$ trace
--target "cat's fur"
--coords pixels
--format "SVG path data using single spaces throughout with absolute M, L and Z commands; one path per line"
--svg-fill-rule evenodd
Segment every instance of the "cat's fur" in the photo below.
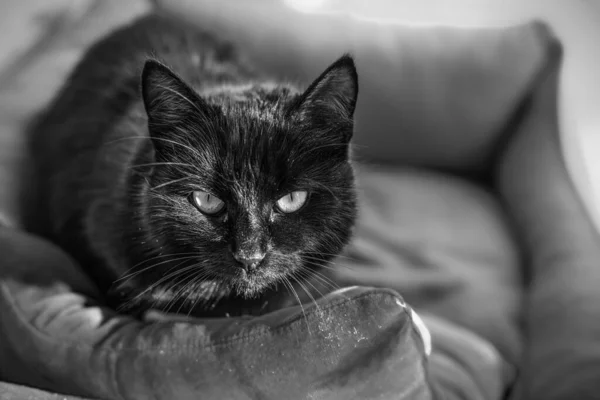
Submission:
M 353 172 L 349 160 L 349 144 L 353 130 L 353 115 L 358 89 L 357 74 L 352 59 L 346 55 L 330 66 L 305 92 L 287 84 L 274 84 L 255 75 L 239 61 L 231 46 L 178 21 L 150 15 L 106 37 L 88 51 L 48 110 L 37 120 L 31 131 L 31 148 L 33 155 L 34 187 L 30 228 L 50 238 L 74 256 L 115 304 L 130 309 L 141 307 L 178 308 L 189 311 L 195 306 L 205 309 L 224 303 L 233 308 L 260 302 L 278 290 L 285 290 L 284 277 L 291 281 L 304 279 L 334 257 L 349 240 L 356 213 Z M 193 190 L 206 190 L 226 202 L 226 211 L 218 216 L 204 216 L 188 200 Z M 309 197 L 305 206 L 293 214 L 276 213 L 273 202 L 293 190 L 308 190 Z M 231 255 L 234 248 L 266 251 L 266 259 L 257 269 L 246 274 Z

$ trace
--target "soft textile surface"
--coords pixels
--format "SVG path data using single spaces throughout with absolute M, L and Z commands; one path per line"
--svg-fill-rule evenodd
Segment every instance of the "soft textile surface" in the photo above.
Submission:
M 482 29 L 406 26 L 367 20 L 352 16 L 335 14 L 306 14 L 285 6 L 286 0 L 257 0 L 241 2 L 224 2 L 220 0 L 154 0 L 161 11 L 194 22 L 200 27 L 216 31 L 240 45 L 260 70 L 284 77 L 307 81 L 315 76 L 338 55 L 350 51 L 355 57 L 360 79 L 360 91 L 356 113 L 356 130 L 357 154 L 376 162 L 397 163 L 449 169 L 471 170 L 483 168 L 493 152 L 505 124 L 530 89 L 530 84 L 541 67 L 549 38 L 542 26 L 534 24 L 504 28 Z
M 45 241 L 5 228 L 0 228 L 0 250 L 4 256 L 0 276 L 0 323 L 3 339 L 0 343 L 0 374 L 4 379 L 63 393 L 74 393 L 104 399 L 194 399 L 199 397 L 213 399 L 301 399 L 318 397 L 324 399 L 432 399 L 442 392 L 449 399 L 497 399 L 504 388 L 504 363 L 490 344 L 476 335 L 433 316 L 426 316 L 425 323 L 437 339 L 433 346 L 428 371 L 425 353 L 431 345 L 411 310 L 396 293 L 388 290 L 355 287 L 335 292 L 318 301 L 320 305 L 288 308 L 257 318 L 216 319 L 200 321 L 144 323 L 113 313 L 93 300 L 95 289 L 74 263 L 62 252 Z M 7 385 L 0 388 L 11 395 L 28 393 L 26 388 Z M 50 394 L 34 391 L 27 394 L 34 399 L 51 399 Z
M 524 188 L 538 187 L 523 173 L 515 186 L 503 171 L 501 185 L 483 189 L 461 179 L 427 172 L 392 169 L 384 173 L 366 170 L 360 177 L 365 201 L 355 243 L 348 251 L 354 261 L 340 260 L 341 267 L 335 277 L 338 282 L 395 288 L 422 314 L 434 341 L 429 363 L 423 364 L 423 348 L 406 308 L 395 305 L 393 292 L 362 288 L 322 299 L 328 305 L 342 299 L 320 339 L 342 325 L 373 336 L 366 344 L 351 334 L 333 354 L 351 354 L 344 362 L 321 365 L 322 344 L 300 329 L 271 331 L 269 346 L 294 350 L 288 356 L 302 361 L 286 364 L 288 371 L 304 371 L 291 383 L 305 383 L 328 369 L 363 374 L 380 386 L 356 398 L 366 399 L 388 389 L 390 398 L 427 399 L 430 391 L 442 399 L 500 399 L 520 359 L 518 315 L 520 267 L 510 223 L 515 216 L 519 226 L 518 238 L 529 235 L 530 221 L 551 221 L 555 214 L 577 217 L 544 231 L 559 231 L 555 236 L 526 241 L 528 255 L 535 259 L 540 249 L 551 253 L 568 234 L 580 237 L 581 249 L 562 251 L 555 267 L 538 281 L 536 271 L 544 271 L 542 258 L 531 277 L 532 294 L 557 295 L 565 266 L 576 261 L 580 274 L 560 297 L 563 306 L 572 306 L 565 321 L 577 329 L 572 337 L 565 331 L 549 334 L 556 304 L 532 299 L 528 308 L 535 325 L 530 326 L 524 369 L 517 394 L 525 399 L 568 398 L 574 394 L 595 393 L 585 365 L 596 366 L 597 355 L 556 349 L 582 349 L 595 343 L 589 320 L 598 301 L 588 303 L 587 314 L 578 313 L 577 306 L 596 295 L 585 284 L 595 277 L 588 261 L 597 249 L 597 241 L 569 185 L 556 149 L 546 154 L 512 141 L 512 158 L 500 158 L 510 133 L 529 138 L 530 109 L 521 108 L 524 99 L 542 95 L 554 101 L 552 82 L 540 81 L 545 66 L 555 67 L 558 59 L 549 53 L 551 38 L 537 25 L 475 32 L 449 29 L 416 29 L 291 14 L 279 21 L 263 20 L 236 2 L 194 1 L 195 10 L 177 8 L 185 2 L 163 0 L 178 14 L 244 42 L 261 67 L 282 75 L 307 77 L 327 63 L 334 53 L 353 50 L 361 73 L 361 98 L 358 109 L 357 154 L 363 160 L 461 170 L 485 178 L 501 164 L 504 171 L 545 160 L 560 171 L 542 180 L 546 188 L 562 187 L 561 192 L 547 191 L 557 201 L 544 201 Z M 197 395 L 203 381 L 197 379 L 215 359 L 199 357 L 207 349 L 200 346 L 195 353 L 185 343 L 202 340 L 198 326 L 228 326 L 221 338 L 255 322 L 212 321 L 148 325 L 103 311 L 88 298 L 94 291 L 62 253 L 31 237 L 5 229 L 2 240 L 3 252 L 13 256 L 0 263 L 3 278 L 0 353 L 0 378 L 56 391 L 108 398 L 147 398 L 151 389 L 166 400 L 175 393 Z M 230 384 L 222 390 L 247 390 L 247 384 L 266 384 L 255 375 L 243 375 L 265 355 L 250 344 L 224 350 L 219 360 L 240 360 L 233 375 L 246 378 L 243 385 Z M 20 82 L 26 87 L 30 77 L 47 78 L 46 87 L 55 87 L 65 72 L 45 69 L 54 52 L 49 51 L 44 59 L 23 72 Z M 34 110 L 23 95 L 20 109 L 9 100 L 18 93 L 28 93 L 22 89 L 1 94 L 2 104 L 12 104 L 24 117 L 11 127 L 15 139 Z M 337 380 L 328 398 L 349 398 L 366 379 Z M 535 119 L 551 125 L 539 135 L 556 133 L 551 106 L 539 111 Z M 14 198 L 2 193 L 8 221 L 18 221 Z M 392 337 L 368 324 L 379 318 L 401 333 Z M 377 354 L 349 351 L 356 344 L 373 350 L 387 343 L 393 350 Z M 581 371 L 569 386 L 557 378 L 574 366 Z M 265 317 L 271 327 L 287 324 L 281 313 Z M 283 359 L 275 357 L 260 364 L 262 373 Z M 290 392 L 282 398 L 306 398 L 307 392 Z M 314 41 L 314 36 L 298 34 L 298 29 L 329 39 Z M 109 26 L 117 18 L 94 16 Z M 67 47 L 81 52 L 84 43 L 70 43 Z M 35 265 L 43 265 L 44 274 L 32 274 Z M 3 389 L 8 393 L 24 392 L 11 386 Z M 297 307 L 283 312 L 301 316 Z M 160 346 L 168 347 L 172 352 L 160 355 Z M 563 362 L 547 362 L 559 353 Z M 314 307 L 306 311 L 318 321 Z M 274 379 L 265 383 L 281 390 Z M 14 170 L 6 169 L 5 176 L 15 177 Z M 60 40 L 50 50 L 66 46 Z M 308 349 L 313 358 L 300 357 Z
M 557 63 L 550 63 L 539 84 L 539 89 L 529 100 L 527 118 L 523 118 L 513 139 L 508 145 L 496 172 L 498 184 L 501 193 L 513 215 L 528 251 L 530 283 L 528 289 L 524 318 L 527 336 L 525 356 L 521 366 L 521 375 L 513 399 L 523 400 L 538 399 L 542 400 L 598 399 L 600 395 L 600 286 L 600 238 L 591 221 L 588 213 L 575 192 L 567 173 L 562 155 L 556 120 L 556 90 L 558 71 Z M 549 60 L 557 60 L 561 50 L 555 46 L 548 54 Z
M 46 392 L 41 390 L 8 383 L 2 383 L 0 386 L 0 398 L 4 400 L 85 400 L 79 397 L 67 396 L 59 394 Z
M 4 257 L 0 274 L 0 296 L 2 335 L 0 346 L 0 374 L 6 379 L 39 387 L 105 399 L 194 399 L 200 396 L 209 399 L 302 399 L 316 396 L 325 399 L 348 399 L 391 398 L 396 395 L 419 399 L 431 399 L 425 380 L 424 340 L 413 324 L 411 311 L 393 291 L 355 288 L 338 291 L 321 300 L 319 306 L 286 308 L 257 318 L 216 319 L 187 322 L 144 323 L 117 314 L 92 301 L 94 288 L 75 264 L 57 249 L 42 241 L 10 229 L 1 229 L 0 234 L 0 250 Z

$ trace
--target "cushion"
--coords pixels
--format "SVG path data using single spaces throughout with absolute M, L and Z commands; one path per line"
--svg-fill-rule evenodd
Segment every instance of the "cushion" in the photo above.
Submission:
M 94 301 L 95 289 L 78 267 L 59 249 L 38 238 L 3 227 L 0 231 L 0 247 L 3 257 L 0 279 L 0 325 L 3 331 L 0 346 L 0 374 L 3 379 L 63 393 L 106 399 L 171 399 L 220 398 L 303 399 L 311 396 L 325 399 L 352 398 L 389 398 L 402 393 L 424 399 L 430 398 L 425 373 L 425 342 L 413 320 L 411 310 L 395 292 L 383 289 L 353 288 L 337 291 L 323 298 L 317 305 L 287 308 L 255 318 L 247 317 L 166 322 L 140 321 L 116 313 Z
M 569 176 L 563 155 L 556 114 L 560 46 L 551 46 L 548 51 L 548 68 L 539 76 L 539 89 L 527 102 L 528 117 L 522 121 L 512 140 L 507 144 L 497 171 L 497 185 L 523 238 L 527 252 L 529 281 L 525 305 L 526 351 L 522 362 L 520 375 L 513 398 L 518 400 L 541 399 L 561 400 L 576 399 L 596 399 L 600 390 L 598 371 L 600 366 L 600 292 L 597 287 L 600 280 L 600 237 Z
M 140 321 L 116 314 L 97 303 L 93 286 L 66 255 L 46 242 L 13 229 L 3 229 L 0 242 L 5 259 L 1 262 L 0 378 L 56 392 L 100 398 L 196 398 L 201 394 L 209 398 L 274 398 L 389 398 L 428 399 L 434 396 L 461 399 L 499 399 L 514 376 L 511 366 L 519 362 L 521 345 L 518 332 L 520 260 L 510 222 L 513 209 L 507 195 L 496 199 L 497 186 L 478 187 L 462 178 L 448 176 L 448 170 L 485 178 L 495 170 L 509 133 L 504 125 L 536 87 L 536 77 L 546 64 L 548 37 L 538 24 L 491 30 L 417 29 L 366 23 L 337 17 L 305 16 L 297 13 L 281 19 L 287 26 L 267 18 L 258 23 L 251 11 L 262 7 L 229 6 L 215 0 L 192 3 L 203 7 L 201 14 L 171 1 L 168 11 L 232 35 L 249 44 L 248 50 L 265 70 L 303 79 L 322 67 L 335 51 L 353 50 L 365 79 L 361 79 L 361 102 L 358 109 L 357 154 L 364 161 L 445 169 L 446 175 L 418 170 L 368 170 L 361 177 L 365 203 L 354 243 L 345 255 L 353 258 L 333 277 L 341 287 L 358 283 L 369 286 L 336 291 L 301 309 L 292 302 L 279 311 L 254 319 Z M 432 337 L 431 355 L 426 359 L 428 335 L 416 315 L 397 293 L 383 287 L 398 289 L 421 316 Z M 296 29 L 319 34 L 328 27 L 328 40 L 303 42 Z M 18 228 L 18 211 L 6 207 L 5 215 Z M 5 391 L 25 393 L 27 388 L 6 386 Z M 48 82 L 55 85 L 61 78 L 57 73 Z M 496 68 L 500 59 L 512 68 Z M 268 32 L 258 41 L 256 32 Z
M 370 20 L 357 15 L 334 11 L 336 7 L 335 2 L 320 1 L 323 12 L 301 12 L 287 4 L 302 5 L 301 1 L 259 0 L 245 2 L 241 4 L 216 0 L 155 0 L 159 11 L 193 23 L 227 37 L 244 49 L 257 69 L 285 78 L 309 82 L 340 54 L 347 51 L 354 55 L 359 74 L 360 91 L 356 113 L 355 153 L 370 162 L 432 167 L 465 171 L 485 168 L 503 133 L 502 128 L 522 99 L 531 90 L 530 83 L 545 61 L 545 51 L 550 39 L 543 23 L 529 23 L 507 27 L 483 28 L 464 28 L 394 24 L 391 15 L 389 21 Z
M 434 316 L 426 316 L 422 321 L 394 290 L 352 287 L 333 292 L 312 305 L 287 307 L 260 317 L 196 320 L 192 318 L 138 321 L 105 308 L 95 300 L 95 288 L 68 256 L 48 242 L 9 228 L 0 228 L 0 249 L 4 255 L 0 270 L 0 324 L 3 339 L 0 343 L 0 375 L 6 380 L 51 391 L 46 392 L 15 385 L 0 385 L 0 393 L 37 399 L 51 399 L 51 392 L 64 393 L 103 399 L 169 399 L 222 398 L 301 399 L 318 397 L 324 399 L 432 399 L 435 393 L 455 393 L 458 399 L 496 398 L 505 388 L 505 365 L 494 347 L 476 334 Z M 427 324 L 437 339 L 432 346 Z M 432 366 L 432 376 L 428 376 L 428 363 Z
M 2 382 L 0 385 L 0 398 L 7 400 L 21 400 L 25 399 L 32 400 L 85 400 L 80 397 L 66 396 L 20 385 L 18 385 Z

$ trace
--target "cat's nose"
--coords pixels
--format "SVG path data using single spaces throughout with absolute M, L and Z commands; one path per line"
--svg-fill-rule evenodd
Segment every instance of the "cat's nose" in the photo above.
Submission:
M 247 271 L 255 269 L 262 261 L 265 257 L 266 254 L 258 252 L 250 254 L 240 253 L 235 252 L 233 256 Z

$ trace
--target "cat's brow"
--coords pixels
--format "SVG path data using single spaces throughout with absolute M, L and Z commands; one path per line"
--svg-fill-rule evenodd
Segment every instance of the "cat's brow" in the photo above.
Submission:
M 165 187 L 169 185 L 177 183 L 191 178 L 191 177 L 187 176 L 189 177 L 185 177 L 167 182 L 156 186 L 151 188 L 153 190 L 154 190 Z
M 187 167 L 195 169 L 197 169 L 198 168 L 188 163 L 168 162 L 153 162 L 155 163 L 150 163 L 136 164 L 131 166 L 130 168 L 133 169 L 141 167 L 166 166 L 174 166 Z
M 158 140 L 174 144 L 182 147 L 187 149 L 188 150 L 193 154 L 197 155 L 201 155 L 198 151 L 198 150 L 193 148 L 189 146 L 173 140 L 162 138 L 153 138 L 153 140 Z
M 154 138 L 151 140 L 158 140 L 180 146 L 184 148 L 197 155 L 199 155 L 199 154 L 198 150 L 191 147 L 187 145 L 173 140 L 162 138 Z M 103 145 L 107 145 L 121 141 L 125 140 L 138 139 L 152 139 L 148 136 L 129 136 L 129 137 L 117 139 L 110 141 L 104 143 Z

